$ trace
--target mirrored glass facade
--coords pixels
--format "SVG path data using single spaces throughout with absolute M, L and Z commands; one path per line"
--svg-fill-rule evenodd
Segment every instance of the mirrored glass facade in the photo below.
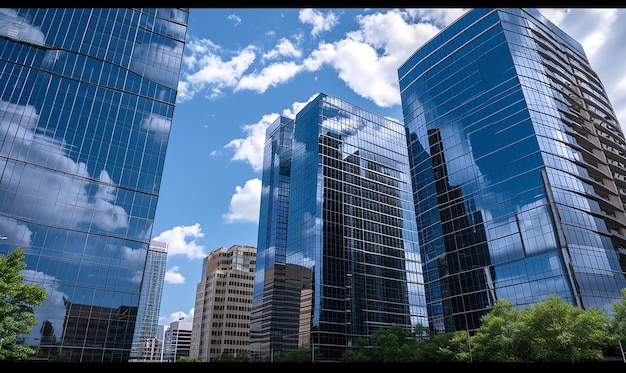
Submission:
M 402 124 L 377 115 L 337 98 L 319 94 L 296 115 L 295 122 L 281 118 L 267 129 L 257 259 L 251 326 L 251 352 L 262 357 L 299 348 L 312 348 L 326 360 L 339 360 L 342 353 L 360 337 L 368 337 L 379 328 L 399 325 L 409 330 L 419 324 L 426 326 L 427 320 L 423 289 L 423 282 L 410 179 L 405 132 Z
M 580 307 L 610 308 L 610 303 L 621 298 L 619 290 L 625 287 L 626 253 L 624 204 L 626 200 L 626 153 L 624 136 L 602 84 L 590 65 L 581 45 L 533 9 L 472 9 L 416 51 L 398 70 L 404 120 L 407 131 L 411 172 L 430 326 L 437 331 L 476 330 L 480 316 L 488 312 L 496 299 L 508 299 L 521 308 L 545 300 L 549 294 L 555 294 Z
M 288 290 L 285 276 L 287 268 L 286 257 L 288 218 L 291 172 L 291 148 L 293 141 L 295 120 L 280 115 L 267 129 L 265 142 L 260 207 L 260 215 L 258 233 L 256 272 L 254 278 L 253 301 L 251 310 L 250 339 L 251 358 L 260 359 L 272 353 L 274 348 L 281 352 L 283 347 L 281 331 L 287 324 L 291 330 L 298 330 L 299 317 L 293 317 L 300 313 L 300 294 L 302 288 L 311 289 L 311 270 L 292 266 L 296 272 L 299 268 L 302 273 L 289 281 L 293 286 Z M 292 338 L 290 348 L 297 349 L 297 339 Z
M 44 8 L 0 9 L 0 235 L 8 238 L 0 242 L 0 255 L 21 245 L 26 249 L 26 280 L 44 287 L 49 295 L 43 304 L 34 310 L 38 324 L 15 342 L 35 347 L 37 359 L 90 362 L 123 362 L 129 359 L 142 282 L 174 107 L 187 27 L 188 9 Z
M 137 313 L 137 320 L 135 328 L 134 337 L 131 353 L 130 361 L 145 361 L 153 359 L 154 355 L 150 349 L 140 348 L 151 344 L 156 339 L 161 338 L 159 327 L 159 317 L 163 288 L 166 269 L 168 246 L 167 242 L 162 242 L 151 240 L 149 245 L 141 290 L 140 301 Z

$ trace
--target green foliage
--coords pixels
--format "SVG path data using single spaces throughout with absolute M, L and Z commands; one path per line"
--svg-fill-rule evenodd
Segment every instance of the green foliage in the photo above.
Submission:
M 236 362 L 250 362 L 250 360 L 251 360 L 249 355 L 248 352 L 240 352 L 236 354 L 235 359 Z
M 35 350 L 28 346 L 15 344 L 19 335 L 31 333 L 31 327 L 37 325 L 33 307 L 41 305 L 47 297 L 47 291 L 39 285 L 23 283 L 25 277 L 19 272 L 27 267 L 23 261 L 25 256 L 23 247 L 19 247 L 5 256 L 0 255 L 0 360 L 23 360 L 30 356 L 35 354 Z
M 525 349 L 515 337 L 518 335 L 520 326 L 520 311 L 515 309 L 512 302 L 505 300 L 498 300 L 489 314 L 484 315 L 481 319 L 481 326 L 474 336 L 470 338 L 470 345 L 472 348 L 473 359 L 480 361 L 497 362 L 518 362 L 523 360 L 524 353 L 521 350 Z
M 202 361 L 198 358 L 194 358 L 186 356 L 180 356 L 176 361 L 177 363 L 181 362 L 182 363 L 196 362 L 200 362 Z
M 381 328 L 375 331 L 369 340 L 365 338 L 359 338 L 354 344 L 352 349 L 345 352 L 342 356 L 342 360 L 348 362 L 407 362 L 416 360 L 417 350 L 414 335 L 399 326 L 395 325 L 388 328 Z
M 469 362 L 473 361 L 473 360 L 470 342 L 470 337 L 468 332 L 459 331 L 452 333 L 452 334 L 448 344 L 445 348 L 440 348 L 440 354 L 446 357 L 451 361 L 458 362 Z M 443 354 L 444 350 L 447 353 Z
M 442 333 L 433 335 L 430 339 L 426 340 L 418 339 L 416 349 L 416 357 L 415 361 L 432 362 L 450 362 L 455 361 L 455 353 L 452 347 L 452 340 L 457 333 Z M 466 332 L 458 332 L 465 336 L 466 336 Z M 458 343 L 454 344 L 458 347 Z
M 397 326 L 379 329 L 369 338 L 360 338 L 341 357 L 344 362 L 397 362 L 402 361 L 425 362 L 584 362 L 604 361 L 607 356 L 614 357 L 622 351 L 618 348 L 620 340 L 623 347 L 626 340 L 626 288 L 622 292 L 622 299 L 611 304 L 615 316 L 609 316 L 604 309 L 576 307 L 555 295 L 551 295 L 544 301 L 523 309 L 516 308 L 514 304 L 507 300 L 498 300 L 491 311 L 481 318 L 481 326 L 473 336 L 464 331 L 450 333 L 432 334 L 423 326 L 417 326 L 412 334 Z
M 550 295 L 547 300 L 524 309 L 514 309 L 512 303 L 502 300 L 498 301 L 492 311 L 481 319 L 481 326 L 471 341 L 475 361 L 510 362 L 582 362 L 601 361 L 605 358 L 603 352 L 612 339 L 609 328 L 612 319 L 602 310 L 592 307 L 586 310 L 572 305 L 556 295 Z
M 402 351 L 409 350 L 407 343 L 411 342 L 411 335 L 404 329 L 399 326 L 395 325 L 388 328 L 378 329 L 372 336 L 371 340 L 375 347 L 372 351 L 376 357 L 376 361 L 387 362 L 398 362 L 405 361 L 412 357 L 404 355 Z
M 523 324 L 526 329 L 524 335 L 529 338 L 532 353 L 531 357 L 534 361 L 547 362 L 574 362 L 597 361 L 603 360 L 602 348 L 609 340 L 609 331 L 610 317 L 600 310 L 592 307 L 585 310 L 570 304 L 556 295 L 551 295 L 546 301 L 535 304 L 534 307 L 523 310 L 530 315 Z
M 614 302 L 611 306 L 614 313 L 611 325 L 611 331 L 615 336 L 622 344 L 626 343 L 626 288 L 621 290 L 621 300 Z

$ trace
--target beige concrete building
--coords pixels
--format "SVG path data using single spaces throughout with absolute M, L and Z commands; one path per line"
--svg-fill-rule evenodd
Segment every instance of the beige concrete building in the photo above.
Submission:
M 201 279 L 197 286 L 191 339 L 190 356 L 198 358 L 204 362 L 212 361 L 223 353 L 236 354 L 249 351 L 251 305 L 256 263 L 256 247 L 235 245 L 228 248 L 220 248 L 208 254 L 204 259 Z
M 165 333 L 164 346 L 164 350 L 161 359 L 162 361 L 175 362 L 180 358 L 190 356 L 190 349 L 192 329 L 192 322 L 181 321 L 185 319 L 182 317 L 180 321 L 171 322 Z

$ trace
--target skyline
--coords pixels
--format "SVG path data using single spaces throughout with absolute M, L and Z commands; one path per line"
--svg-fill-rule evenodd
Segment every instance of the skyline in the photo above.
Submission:
M 174 114 L 152 239 L 169 243 L 167 269 L 161 305 L 160 324 L 166 325 L 183 317 L 190 321 L 195 299 L 195 289 L 201 275 L 202 260 L 210 251 L 235 245 L 256 245 L 264 130 L 279 114 L 292 116 L 320 91 L 381 115 L 403 122 L 396 70 L 416 49 L 464 13 L 463 9 L 209 9 L 191 8 L 177 103 Z M 620 48 L 620 38 L 626 31 L 619 21 L 625 17 L 626 9 L 540 9 L 541 13 L 583 45 L 592 67 L 600 77 L 623 128 L 626 120 L 626 72 L 616 63 L 626 51 Z

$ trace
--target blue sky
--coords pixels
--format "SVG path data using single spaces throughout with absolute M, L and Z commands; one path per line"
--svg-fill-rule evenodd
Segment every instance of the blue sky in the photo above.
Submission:
M 443 28 L 461 16 L 468 9 L 382 9 L 331 8 L 326 9 L 267 8 L 191 8 L 184 58 L 152 238 L 169 244 L 166 275 L 160 313 L 160 324 L 165 325 L 182 317 L 192 322 L 196 286 L 201 276 L 203 258 L 210 252 L 219 248 L 240 245 L 256 246 L 261 184 L 261 173 L 265 128 L 280 114 L 292 117 L 317 93 L 322 92 L 342 99 L 381 115 L 402 121 L 397 69 L 413 52 Z M 560 9 L 539 9 L 549 19 L 582 44 L 593 67 L 604 84 L 621 124 L 626 125 L 626 48 L 622 45 L 626 37 L 626 9 Z

